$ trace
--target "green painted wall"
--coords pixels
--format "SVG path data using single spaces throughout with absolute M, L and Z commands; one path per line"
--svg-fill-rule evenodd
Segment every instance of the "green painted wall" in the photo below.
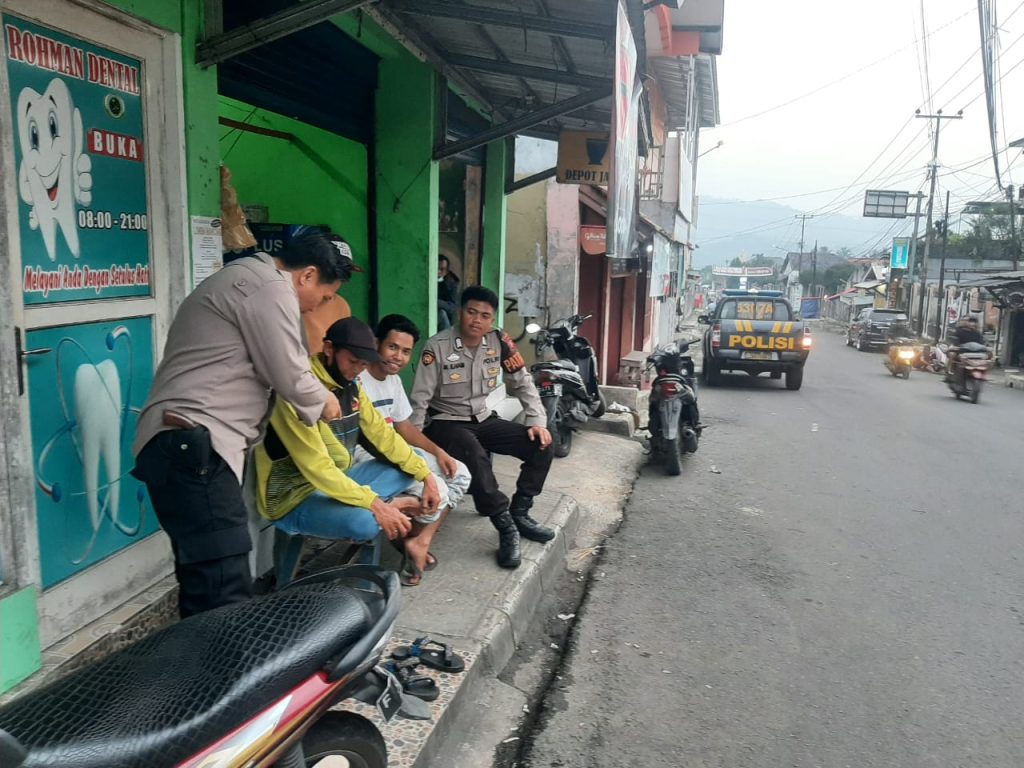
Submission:
M 294 135 L 294 140 L 265 136 L 221 126 L 220 157 L 232 173 L 232 180 L 242 204 L 260 204 L 268 207 L 270 223 L 326 225 L 349 241 L 357 265 L 369 271 L 369 240 L 367 212 L 367 150 L 362 144 L 269 111 L 256 110 L 248 104 L 219 96 L 220 115 L 230 119 Z M 358 274 L 340 291 L 350 305 L 354 316 L 367 320 L 370 308 L 369 272 Z
M 410 317 L 428 335 L 433 332 L 436 322 L 436 257 L 438 238 L 438 164 L 432 160 L 435 121 L 437 77 L 431 69 L 403 51 L 398 55 L 381 60 L 376 106 L 376 185 L 379 315 L 400 312 Z
M 504 297 L 505 259 L 506 247 L 507 213 L 505 190 L 506 165 L 508 146 L 505 140 L 498 140 L 487 145 L 484 191 L 484 209 L 481 276 L 481 283 L 495 291 L 499 297 Z M 498 325 L 503 322 L 504 301 L 501 301 L 498 313 Z
M 216 94 L 217 90 L 216 66 L 203 71 L 195 65 L 195 47 L 201 36 L 204 22 L 203 3 L 199 0 L 106 0 L 110 5 L 142 18 L 155 25 L 181 34 L 182 47 L 183 91 L 186 132 L 187 196 L 190 215 L 218 216 L 220 200 L 218 135 Z

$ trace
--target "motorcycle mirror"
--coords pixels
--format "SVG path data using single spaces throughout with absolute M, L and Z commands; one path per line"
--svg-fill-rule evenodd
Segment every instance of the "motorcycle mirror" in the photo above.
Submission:
M 525 330 L 529 333 L 533 334 L 539 332 L 541 329 L 541 325 L 532 322 L 526 325 Z

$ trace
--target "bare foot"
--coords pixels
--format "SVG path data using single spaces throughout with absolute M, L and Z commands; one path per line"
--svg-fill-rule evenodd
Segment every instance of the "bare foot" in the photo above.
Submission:
M 411 536 L 404 539 L 404 547 L 407 555 L 421 572 L 426 569 L 428 558 L 428 543 L 420 540 L 418 536 Z

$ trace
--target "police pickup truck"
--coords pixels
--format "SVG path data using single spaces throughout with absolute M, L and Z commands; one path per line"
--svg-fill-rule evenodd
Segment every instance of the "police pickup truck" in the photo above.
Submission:
M 804 365 L 812 345 L 810 330 L 799 318 L 781 291 L 723 290 L 713 314 L 700 316 L 700 322 L 709 326 L 703 337 L 703 378 L 706 385 L 714 386 L 720 383 L 720 375 L 723 370 L 742 371 L 754 376 L 767 372 L 776 379 L 786 376 L 786 389 L 799 390 L 802 384 Z

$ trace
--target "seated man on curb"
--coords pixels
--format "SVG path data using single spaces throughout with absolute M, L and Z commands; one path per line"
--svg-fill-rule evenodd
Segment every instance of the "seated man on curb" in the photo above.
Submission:
M 468 466 L 472 479 L 469 491 L 480 514 L 489 517 L 499 534 L 498 565 L 515 569 L 521 564 L 520 535 L 538 542 L 551 541 L 556 533 L 533 520 L 528 514 L 535 496 L 541 492 L 552 462 L 551 437 L 546 427 L 546 414 L 530 374 L 509 335 L 493 328 L 499 300 L 494 292 L 482 286 L 470 286 L 461 295 L 461 310 L 456 325 L 431 337 L 426 344 L 418 366 L 411 397 L 413 412 L 411 422 L 421 427 L 429 414 L 431 421 L 423 432 L 435 443 Z M 498 375 L 503 373 L 506 390 L 519 399 L 525 410 L 525 425 L 501 419 L 487 407 L 487 396 L 498 387 Z M 512 501 L 499 489 L 491 464 L 490 453 L 512 455 L 523 461 Z
M 403 315 L 391 314 L 382 318 L 378 324 L 376 334 L 380 359 L 370 363 L 358 380 L 374 406 L 385 419 L 426 462 L 432 473 L 446 484 L 450 510 L 459 504 L 470 485 L 471 479 L 469 471 L 463 463 L 455 459 L 425 436 L 423 432 L 411 422 L 412 408 L 398 375 L 409 363 L 415 346 L 420 337 L 420 331 L 414 323 Z M 434 531 L 426 528 L 422 534 L 408 539 L 405 544 L 406 552 L 419 572 L 436 566 L 437 560 L 429 550 Z M 356 449 L 354 457 L 356 463 L 372 459 L 373 455 L 361 446 Z
M 312 358 L 312 370 L 317 379 L 338 399 L 343 417 L 329 424 L 305 425 L 288 402 L 277 401 L 263 442 L 256 451 L 259 512 L 287 534 L 357 541 L 372 541 L 382 532 L 391 540 L 405 538 L 416 524 L 422 531 L 439 525 L 442 509 L 448 505 L 445 485 L 434 478 L 423 459 L 384 421 L 356 380 L 368 362 L 378 360 L 375 338 L 369 327 L 352 317 L 336 321 L 327 329 L 322 353 Z M 352 453 L 360 441 L 387 461 L 367 461 L 353 466 Z

